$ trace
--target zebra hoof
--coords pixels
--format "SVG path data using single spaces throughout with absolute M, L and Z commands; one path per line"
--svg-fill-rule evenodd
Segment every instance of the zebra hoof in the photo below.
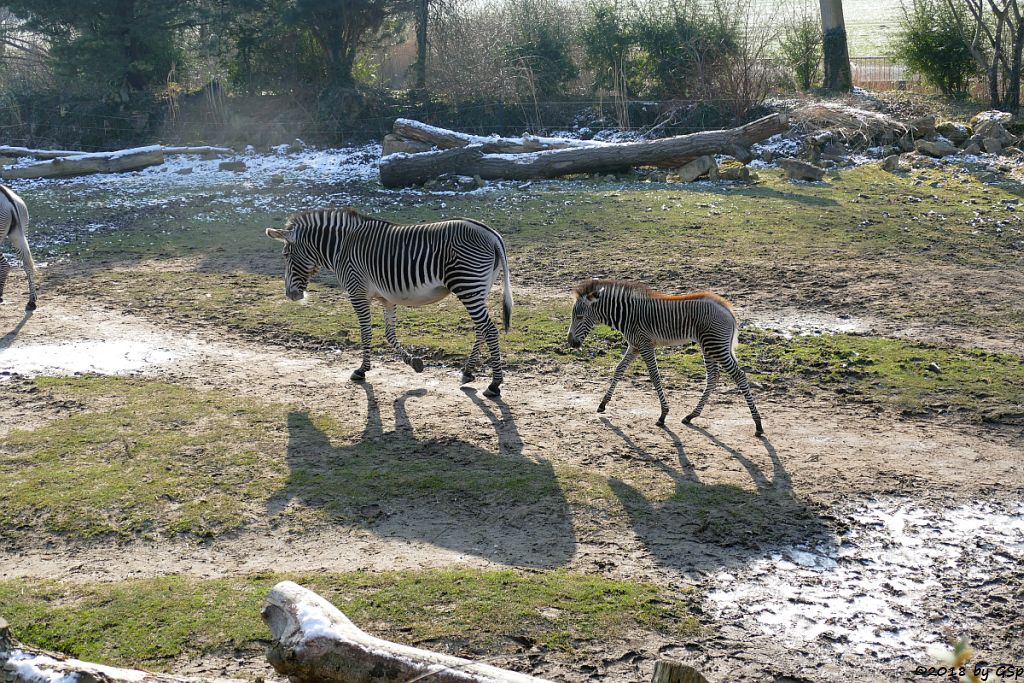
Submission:
M 475 380 L 475 375 L 467 372 L 463 372 L 461 380 L 461 384 L 469 384 Z
M 682 419 L 682 423 L 685 424 L 690 424 L 694 418 L 698 417 L 698 415 L 694 414 L 690 414 L 688 415 Z
M 409 364 L 414 370 L 417 374 L 423 372 L 424 368 L 424 364 L 422 358 L 414 357 L 410 360 Z
M 656 426 L 660 427 L 664 427 L 665 425 L 665 419 L 664 417 L 657 419 Z
M 597 410 L 598 413 L 604 413 L 606 408 L 606 402 L 601 402 L 598 407 Z
M 351 381 L 356 382 L 361 382 L 365 381 L 365 371 L 360 368 L 353 371 L 350 377 Z
M 26 311 L 34 311 L 37 307 L 36 302 L 33 298 L 33 300 L 29 300 L 25 308 Z M 1 299 L 0 299 L 1 302 L 3 300 Z
M 755 436 L 758 437 L 763 436 L 765 432 L 764 432 L 763 428 L 759 425 L 756 426 Z
M 486 397 L 492 398 L 499 397 L 501 394 L 500 385 L 492 383 L 482 394 Z

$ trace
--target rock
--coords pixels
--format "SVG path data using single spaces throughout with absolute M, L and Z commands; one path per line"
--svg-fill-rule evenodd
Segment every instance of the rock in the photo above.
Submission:
M 1002 124 L 996 121 L 982 121 L 975 129 L 976 133 L 980 135 L 984 138 L 995 138 L 1003 145 L 1011 145 L 1017 143 L 1017 138 L 1006 130 Z
M 914 150 L 914 143 L 912 135 L 908 134 L 900 137 L 897 141 L 897 145 L 901 150 L 905 152 L 909 152 Z
M 482 188 L 486 186 L 486 181 L 483 180 L 480 175 L 474 175 L 473 177 L 474 183 L 476 188 Z
M 959 150 L 950 143 L 942 140 L 935 141 L 921 140 L 915 141 L 915 149 L 920 153 L 928 155 L 932 157 L 941 158 L 952 154 L 956 154 Z
M 965 154 L 975 156 L 981 153 L 982 149 L 979 145 L 974 143 L 969 143 L 963 150 Z
M 270 181 L 273 184 L 282 184 L 284 181 L 284 176 L 281 174 L 275 174 L 271 176 Z
M 394 153 L 418 153 L 433 150 L 433 145 L 421 141 L 411 140 L 390 133 L 384 136 L 383 145 L 382 156 L 387 156 Z
M 749 167 L 744 164 L 738 163 L 730 163 L 719 167 L 719 177 L 721 180 L 742 181 L 749 181 L 751 178 L 751 173 Z
M 882 169 L 889 172 L 897 171 L 899 167 L 900 156 L 897 154 L 893 154 L 885 157 L 879 164 Z
M 909 125 L 915 138 L 926 138 L 934 135 L 936 131 L 935 125 L 936 121 L 935 117 L 931 115 L 927 115 L 912 120 Z
M 961 145 L 969 139 L 972 133 L 971 129 L 966 125 L 949 121 L 940 123 L 936 127 L 936 131 L 956 145 Z
M 821 149 L 821 158 L 839 161 L 845 160 L 848 154 L 848 150 L 844 146 L 831 141 Z
M 305 142 L 300 139 L 296 138 L 288 147 L 288 152 L 294 154 L 300 153 L 304 151 L 307 146 Z
M 296 166 L 294 170 L 297 172 L 303 172 L 309 170 L 310 167 L 306 164 L 300 164 Z
M 981 124 L 985 122 L 996 122 L 1003 126 L 1010 124 L 1014 118 L 1010 113 L 996 110 L 988 110 L 977 114 L 972 118 L 970 123 L 973 128 L 977 128 Z
M 676 173 L 680 182 L 686 183 L 691 182 L 704 175 L 708 174 L 713 167 L 717 169 L 717 165 L 715 160 L 712 156 L 706 155 L 694 159 L 678 169 Z
M 1002 151 L 1002 143 L 997 138 L 991 137 L 986 137 L 983 142 L 983 147 L 986 153 L 997 154 Z
M 193 173 L 193 167 L 184 167 L 174 172 L 179 175 L 188 175 Z
M 938 374 L 941 374 L 942 370 L 938 364 L 934 362 L 930 362 L 926 369 L 931 372 Z
M 244 161 L 237 160 L 235 161 L 223 161 L 219 163 L 218 170 L 222 171 L 243 172 L 247 170 L 247 166 Z
M 788 158 L 779 160 L 779 164 L 783 167 L 787 178 L 794 180 L 801 180 L 820 181 L 824 175 L 825 169 L 804 161 L 796 159 Z

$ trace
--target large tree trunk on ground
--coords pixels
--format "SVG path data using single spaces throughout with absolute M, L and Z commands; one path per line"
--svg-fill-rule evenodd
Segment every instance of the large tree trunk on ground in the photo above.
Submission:
M 228 679 L 196 678 L 154 673 L 140 670 L 111 667 L 70 658 L 63 655 L 25 646 L 14 640 L 6 621 L 0 618 L 0 682 L 6 677 L 7 683 L 38 683 L 42 681 L 71 680 L 80 683 L 242 683 Z
M 110 173 L 137 170 L 150 166 L 162 164 L 164 160 L 164 152 L 162 146 L 152 146 L 112 152 L 93 153 L 67 157 L 61 157 L 50 160 L 18 167 L 6 167 L 0 171 L 0 178 L 7 179 L 46 178 L 76 176 L 98 173 Z
M 487 154 L 483 145 L 476 144 L 461 148 L 415 154 L 395 154 L 381 158 L 380 171 L 382 185 L 391 188 L 417 185 L 446 174 L 478 176 L 486 180 L 508 179 L 513 180 L 552 178 L 571 174 L 616 172 L 636 166 L 680 166 L 695 158 L 706 155 L 726 154 L 743 161 L 751 160 L 750 145 L 787 130 L 789 121 L 785 115 L 773 114 L 738 128 L 703 132 L 651 141 L 560 149 L 524 154 Z
M 22 147 L 0 146 L 0 157 L 25 158 L 32 158 L 45 160 L 88 155 L 92 153 L 82 151 L 34 149 Z M 230 148 L 210 146 L 168 146 L 162 148 L 164 156 L 179 155 L 197 155 L 209 158 L 225 155 L 235 154 Z M 107 152 L 103 154 L 114 154 L 117 152 Z
M 849 92 L 852 88 L 852 77 L 847 39 L 847 35 L 843 13 L 842 0 L 820 0 L 820 5 L 823 35 L 824 72 L 824 86 L 826 90 L 832 91 Z
M 605 143 L 590 141 L 525 135 L 517 138 L 505 138 L 494 136 L 486 137 L 472 135 L 428 125 L 414 120 L 398 118 L 393 125 L 392 134 L 407 140 L 414 140 L 444 149 L 463 147 L 474 144 L 480 144 L 486 153 L 524 153 L 555 149 L 606 146 Z
M 343 613 L 322 597 L 292 582 L 287 581 L 277 584 L 268 594 L 262 612 L 263 619 L 272 632 L 273 639 L 266 657 L 278 672 L 289 677 L 292 683 L 398 683 L 423 679 L 432 683 L 548 683 L 542 679 L 447 655 L 436 653 L 375 638 L 358 629 Z

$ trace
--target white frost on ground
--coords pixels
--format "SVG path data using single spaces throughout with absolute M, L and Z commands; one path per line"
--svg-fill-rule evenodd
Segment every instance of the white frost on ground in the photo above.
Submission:
M 922 657 L 929 646 L 942 642 L 942 624 L 929 617 L 926 599 L 948 589 L 939 580 L 944 576 L 958 576 L 969 581 L 990 576 L 994 566 L 1014 567 L 1024 561 L 1024 502 L 1001 509 L 990 503 L 980 502 L 944 510 L 931 510 L 901 499 L 884 499 L 865 502 L 848 515 L 849 528 L 833 543 L 783 548 L 751 562 L 738 571 L 719 571 L 707 596 L 717 619 L 743 621 L 755 620 L 764 633 L 792 644 L 824 641 L 839 650 L 871 655 L 883 660 L 909 656 Z
M 80 373 L 121 374 L 140 370 L 150 366 L 166 364 L 181 357 L 180 351 L 172 350 L 175 346 L 171 340 L 164 341 L 141 339 L 132 340 L 110 339 L 106 340 L 82 340 L 40 344 L 15 345 L 0 349 L 0 380 L 13 374 L 25 376 L 39 376 L 71 375 Z
M 797 336 L 817 336 L 828 334 L 870 333 L 874 327 L 869 320 L 846 315 L 842 316 L 822 314 L 810 314 L 794 309 L 781 309 L 773 312 L 763 312 L 747 311 L 741 312 L 741 316 L 746 322 L 740 326 L 752 325 L 765 330 L 777 332 L 787 339 Z

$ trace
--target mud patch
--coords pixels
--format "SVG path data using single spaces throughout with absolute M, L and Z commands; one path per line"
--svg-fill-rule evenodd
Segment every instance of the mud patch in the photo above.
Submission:
M 1024 561 L 1024 502 L 1009 503 L 979 502 L 936 511 L 907 500 L 890 498 L 866 501 L 840 517 L 850 525 L 833 541 L 812 546 L 796 545 L 777 550 L 749 563 L 742 571 L 716 573 L 707 597 L 716 619 L 743 622 L 751 629 L 801 648 L 815 644 L 827 650 L 869 655 L 880 663 L 906 657 L 923 658 L 929 647 L 945 642 L 943 629 L 963 627 L 951 621 L 956 615 L 932 613 L 933 602 L 948 602 L 949 594 L 973 585 L 972 581 L 1015 566 Z

